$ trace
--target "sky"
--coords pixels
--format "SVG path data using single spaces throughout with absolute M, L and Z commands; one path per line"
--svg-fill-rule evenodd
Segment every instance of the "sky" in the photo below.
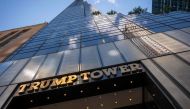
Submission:
M 45 22 L 49 22 L 54 18 L 69 5 L 75 0 L 0 0 L 0 31 L 16 28 L 26 26 L 33 25 Z M 152 0 L 85 0 L 87 1 L 94 6 L 103 13 L 105 13 L 111 10 L 111 9 L 115 10 L 124 14 L 126 14 L 135 7 L 140 6 L 143 8 L 148 8 L 148 12 L 151 12 L 152 8 Z

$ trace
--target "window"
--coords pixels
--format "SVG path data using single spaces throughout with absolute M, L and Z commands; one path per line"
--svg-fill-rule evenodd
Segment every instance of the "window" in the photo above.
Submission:
M 100 57 L 99 56 L 98 51 L 96 46 L 92 46 L 90 47 L 85 47 L 81 49 L 81 70 L 86 70 L 96 68 L 101 67 Z
M 0 37 L 0 41 L 4 40 L 5 39 L 16 33 L 18 31 L 14 31 L 12 32 L 11 32 L 4 36 Z
M 29 59 L 22 59 L 24 60 L 20 60 L 12 63 L 14 64 L 10 65 L 12 66 L 8 68 L 3 74 L 2 76 L 1 74 L 0 81 L 0 86 L 7 85 L 11 84 L 10 83 L 20 71 L 24 66 L 28 60 Z
M 40 66 L 45 58 L 45 56 L 44 55 L 40 56 L 32 57 L 30 61 L 29 62 L 25 67 L 19 74 L 15 79 L 13 82 L 14 83 L 24 82 L 27 81 L 31 81 L 35 75 Z
M 125 62 L 124 61 L 121 56 L 121 55 L 114 45 L 113 43 L 108 43 L 106 44 L 102 44 L 98 46 L 99 48 L 100 53 L 102 61 L 103 61 L 103 65 L 106 66 L 117 64 Z
M 121 40 L 123 41 L 119 41 L 115 42 L 115 43 L 117 47 L 123 55 L 127 61 L 128 62 L 134 61 L 142 59 L 145 59 L 146 57 L 143 53 L 134 46 L 130 41 L 131 40 Z
M 55 76 L 56 72 L 57 69 L 61 60 L 61 58 L 63 54 L 63 52 L 58 52 L 60 53 L 49 54 L 43 64 L 40 68 L 35 78 L 36 79 L 45 78 L 46 77 Z
M 75 72 L 79 71 L 79 49 L 76 49 L 72 50 L 68 50 L 64 51 L 63 59 L 59 70 L 58 75 L 63 74 Z
M 20 32 L 15 31 L 11 32 L 11 33 L 5 36 L 4 36 L 5 38 L 1 40 L 0 40 L 0 47 L 4 46 L 6 44 L 8 43 L 14 39 L 25 33 L 25 32 L 29 31 L 30 29 L 25 29 L 21 31 Z M 16 34 L 14 34 L 15 32 Z M 17 33 L 16 32 L 17 32 Z M 14 34 L 14 35 L 13 34 Z

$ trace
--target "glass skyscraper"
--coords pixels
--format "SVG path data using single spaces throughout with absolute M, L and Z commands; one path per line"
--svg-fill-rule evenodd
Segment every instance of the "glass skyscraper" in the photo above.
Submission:
M 146 13 L 138 15 L 124 15 L 120 13 L 113 15 L 105 15 L 101 14 L 93 15 L 93 13 L 99 11 L 85 1 L 81 0 L 76 0 L 55 18 L 44 28 L 35 35 L 18 49 L 0 65 L 0 107 L 5 108 L 22 108 L 45 109 L 110 109 L 114 108 L 121 109 L 186 109 L 190 108 L 190 82 L 189 80 L 190 74 L 190 13 L 186 12 L 173 12 L 163 16 Z
M 168 13 L 174 11 L 190 11 L 190 1 L 188 0 L 152 0 L 152 13 L 155 14 L 161 14 Z

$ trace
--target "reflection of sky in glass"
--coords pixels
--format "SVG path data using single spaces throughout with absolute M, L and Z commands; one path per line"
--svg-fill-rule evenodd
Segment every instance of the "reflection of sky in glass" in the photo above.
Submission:
M 102 39 L 102 42 L 105 43 L 106 42 L 105 39 Z
M 63 53 L 66 55 L 67 55 L 71 54 L 71 50 L 67 50 Z
M 118 34 L 117 39 L 120 40 L 124 39 L 124 36 L 123 35 L 119 35 Z
M 69 40 L 69 44 L 76 43 L 78 38 L 74 37 L 70 37 Z
M 142 24 L 147 24 L 148 22 L 147 21 L 143 21 Z
M 27 77 L 32 78 L 35 74 L 36 73 L 32 70 L 34 69 L 26 69 L 23 71 L 24 77 Z
M 33 77 L 37 71 L 40 65 L 44 59 L 46 57 L 43 55 L 41 56 L 37 56 L 32 58 L 28 64 L 26 66 L 22 72 L 22 74 L 21 72 L 18 80 L 18 77 L 16 81 L 20 81 L 20 79 L 25 80 L 33 78 Z
M 13 62 L 6 62 L 2 64 L 0 64 L 0 70 L 1 68 L 0 72 L 0 76 L 1 74 L 1 73 L 9 67 Z
M 72 44 L 68 45 L 69 47 L 68 48 L 70 49 L 77 48 L 77 43 Z
M 114 50 L 110 50 L 108 53 L 109 55 L 115 57 L 113 56 L 118 56 L 119 55 L 118 51 Z
M 69 37 L 69 48 L 77 48 L 77 41 L 79 40 L 80 36 L 81 35 L 76 35 L 72 37 Z

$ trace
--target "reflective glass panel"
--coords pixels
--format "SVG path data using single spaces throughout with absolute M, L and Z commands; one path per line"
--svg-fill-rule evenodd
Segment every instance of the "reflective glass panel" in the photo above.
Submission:
M 43 78 L 53 76 L 55 76 L 56 72 L 57 69 L 61 60 L 61 55 L 62 57 L 63 52 L 58 52 L 60 53 L 49 54 L 46 59 L 42 66 L 40 67 L 36 76 L 35 79 Z
M 17 83 L 21 82 L 28 81 L 32 80 L 37 71 L 42 63 L 45 57 L 46 56 L 42 55 L 40 56 L 32 57 L 30 61 L 29 62 L 25 67 L 19 74 L 15 79 L 13 82 L 13 83 Z
M 102 61 L 104 66 L 107 66 L 117 64 L 125 62 L 124 61 L 121 56 L 121 55 L 114 45 L 113 43 L 108 43 L 106 44 L 102 44 L 98 46 L 100 53 Z
M 70 73 L 74 72 L 79 71 L 79 49 L 75 49 L 73 50 L 68 50 L 64 51 L 63 59 L 59 70 L 58 74 L 63 74 Z
M 86 70 L 96 68 L 101 67 L 101 64 L 99 55 L 97 50 L 97 46 L 92 46 L 90 47 L 86 47 L 81 49 L 81 70 Z

